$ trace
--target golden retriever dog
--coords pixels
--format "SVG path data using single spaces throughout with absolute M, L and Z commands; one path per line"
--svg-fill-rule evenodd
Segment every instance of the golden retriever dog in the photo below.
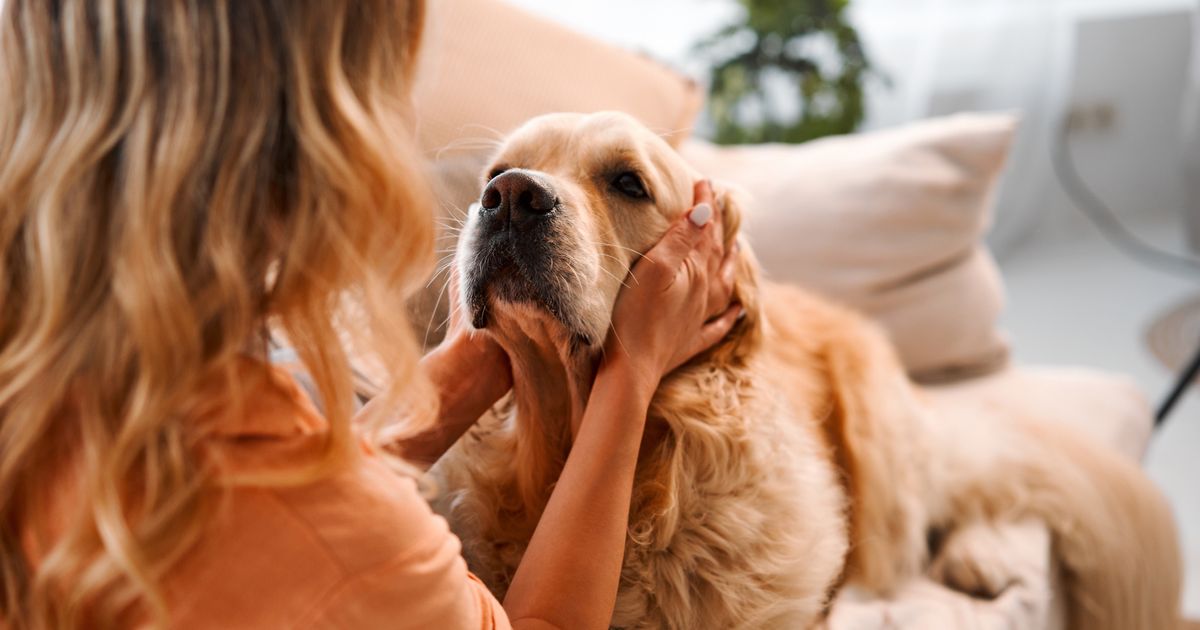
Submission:
M 851 582 L 884 596 L 923 571 L 975 597 L 994 597 L 1008 585 L 1007 559 L 987 535 L 989 524 L 1034 516 L 1048 524 L 1065 581 L 1071 626 L 1092 630 L 1158 630 L 1175 625 L 1182 572 L 1173 520 L 1162 495 L 1134 464 L 1065 428 L 1014 420 L 1005 426 L 964 417 L 939 417 L 923 403 L 921 390 L 908 380 L 884 334 L 860 316 L 799 289 L 762 280 L 747 243 L 741 243 L 736 294 L 747 314 L 722 343 L 664 378 L 653 400 L 635 482 L 624 562 L 612 626 L 627 628 L 807 628 L 821 623 L 836 589 Z M 462 539 L 470 568 L 502 598 L 572 445 L 609 327 L 614 301 L 631 267 L 690 203 L 696 174 L 664 141 L 624 114 L 548 115 L 529 122 L 506 139 L 486 173 L 486 188 L 463 228 L 456 253 L 461 303 L 474 327 L 496 338 L 511 356 L 515 386 L 512 395 L 440 460 L 433 472 L 443 494 L 434 503 Z M 730 245 L 737 234 L 742 210 L 728 191 L 717 191 Z

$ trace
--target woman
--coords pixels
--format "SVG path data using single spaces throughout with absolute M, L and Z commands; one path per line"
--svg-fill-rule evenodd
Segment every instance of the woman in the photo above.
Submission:
M 455 539 L 420 499 L 414 481 L 384 466 L 393 451 L 419 462 L 435 459 L 511 385 L 506 357 L 493 343 L 457 324 L 446 342 L 422 361 L 402 314 L 404 300 L 429 271 L 432 202 L 421 180 L 404 104 L 420 40 L 424 4 L 417 0 L 7 0 L 0 30 L 0 246 L 0 625 L 13 628 L 165 626 L 180 627 L 606 627 L 615 597 L 634 467 L 649 398 L 663 374 L 716 342 L 734 323 L 728 275 L 706 187 L 698 187 L 700 204 L 637 267 L 614 315 L 614 331 L 625 343 L 609 345 L 576 443 L 502 608 L 467 572 Z M 352 372 L 337 330 L 359 331 L 395 383 L 355 419 Z M 289 378 L 265 361 L 269 328 L 283 330 L 316 384 L 323 410 L 320 415 Z M 362 308 L 340 309 L 348 294 Z M 419 413 L 436 398 L 438 414 Z

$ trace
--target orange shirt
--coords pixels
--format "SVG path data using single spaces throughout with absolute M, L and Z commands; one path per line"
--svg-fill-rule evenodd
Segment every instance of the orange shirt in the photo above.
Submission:
M 397 475 L 376 458 L 365 454 L 348 468 L 322 480 L 297 487 L 237 487 L 228 492 L 198 544 L 171 569 L 163 582 L 173 628 L 351 628 L 507 629 L 511 627 L 499 603 L 467 569 L 459 542 L 442 518 L 433 514 L 412 480 Z M 253 392 L 241 416 L 222 422 L 211 444 L 235 469 L 282 465 L 317 449 L 327 425 L 294 380 L 277 370 Z M 27 540 L 27 549 L 36 559 L 36 541 Z

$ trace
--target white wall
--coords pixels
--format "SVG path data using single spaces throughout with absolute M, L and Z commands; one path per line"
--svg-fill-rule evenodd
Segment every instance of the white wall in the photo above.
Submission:
M 1050 144 L 1065 113 L 1073 108 L 1107 107 L 1114 113 L 1111 126 L 1078 131 L 1072 143 L 1082 176 L 1130 223 L 1138 224 L 1145 212 L 1169 216 L 1180 225 L 1189 203 L 1184 193 L 1182 105 L 1191 37 L 1188 16 L 1197 7 L 1195 0 L 927 0 L 903 4 L 890 0 L 856 0 L 855 17 L 876 60 L 893 80 L 891 86 L 872 88 L 869 126 L 885 126 L 916 118 L 962 110 L 1017 110 L 1023 115 L 1023 125 L 998 204 L 997 224 L 990 240 L 1004 253 L 1017 249 L 1032 229 L 1077 230 L 1082 217 L 1060 191 L 1050 164 Z M 1159 245 L 1179 249 L 1183 239 Z

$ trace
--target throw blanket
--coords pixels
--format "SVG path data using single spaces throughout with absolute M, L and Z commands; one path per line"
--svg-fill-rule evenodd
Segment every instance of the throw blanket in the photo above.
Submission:
M 1005 554 L 1015 571 L 1013 582 L 994 600 L 978 599 L 950 589 L 928 578 L 913 581 L 887 600 L 879 599 L 852 587 L 844 588 L 837 597 L 823 630 L 1062 630 L 1065 626 L 1058 572 L 1052 557 L 1050 532 L 1041 522 L 1024 521 L 1002 526 L 1000 530 L 1005 542 Z

